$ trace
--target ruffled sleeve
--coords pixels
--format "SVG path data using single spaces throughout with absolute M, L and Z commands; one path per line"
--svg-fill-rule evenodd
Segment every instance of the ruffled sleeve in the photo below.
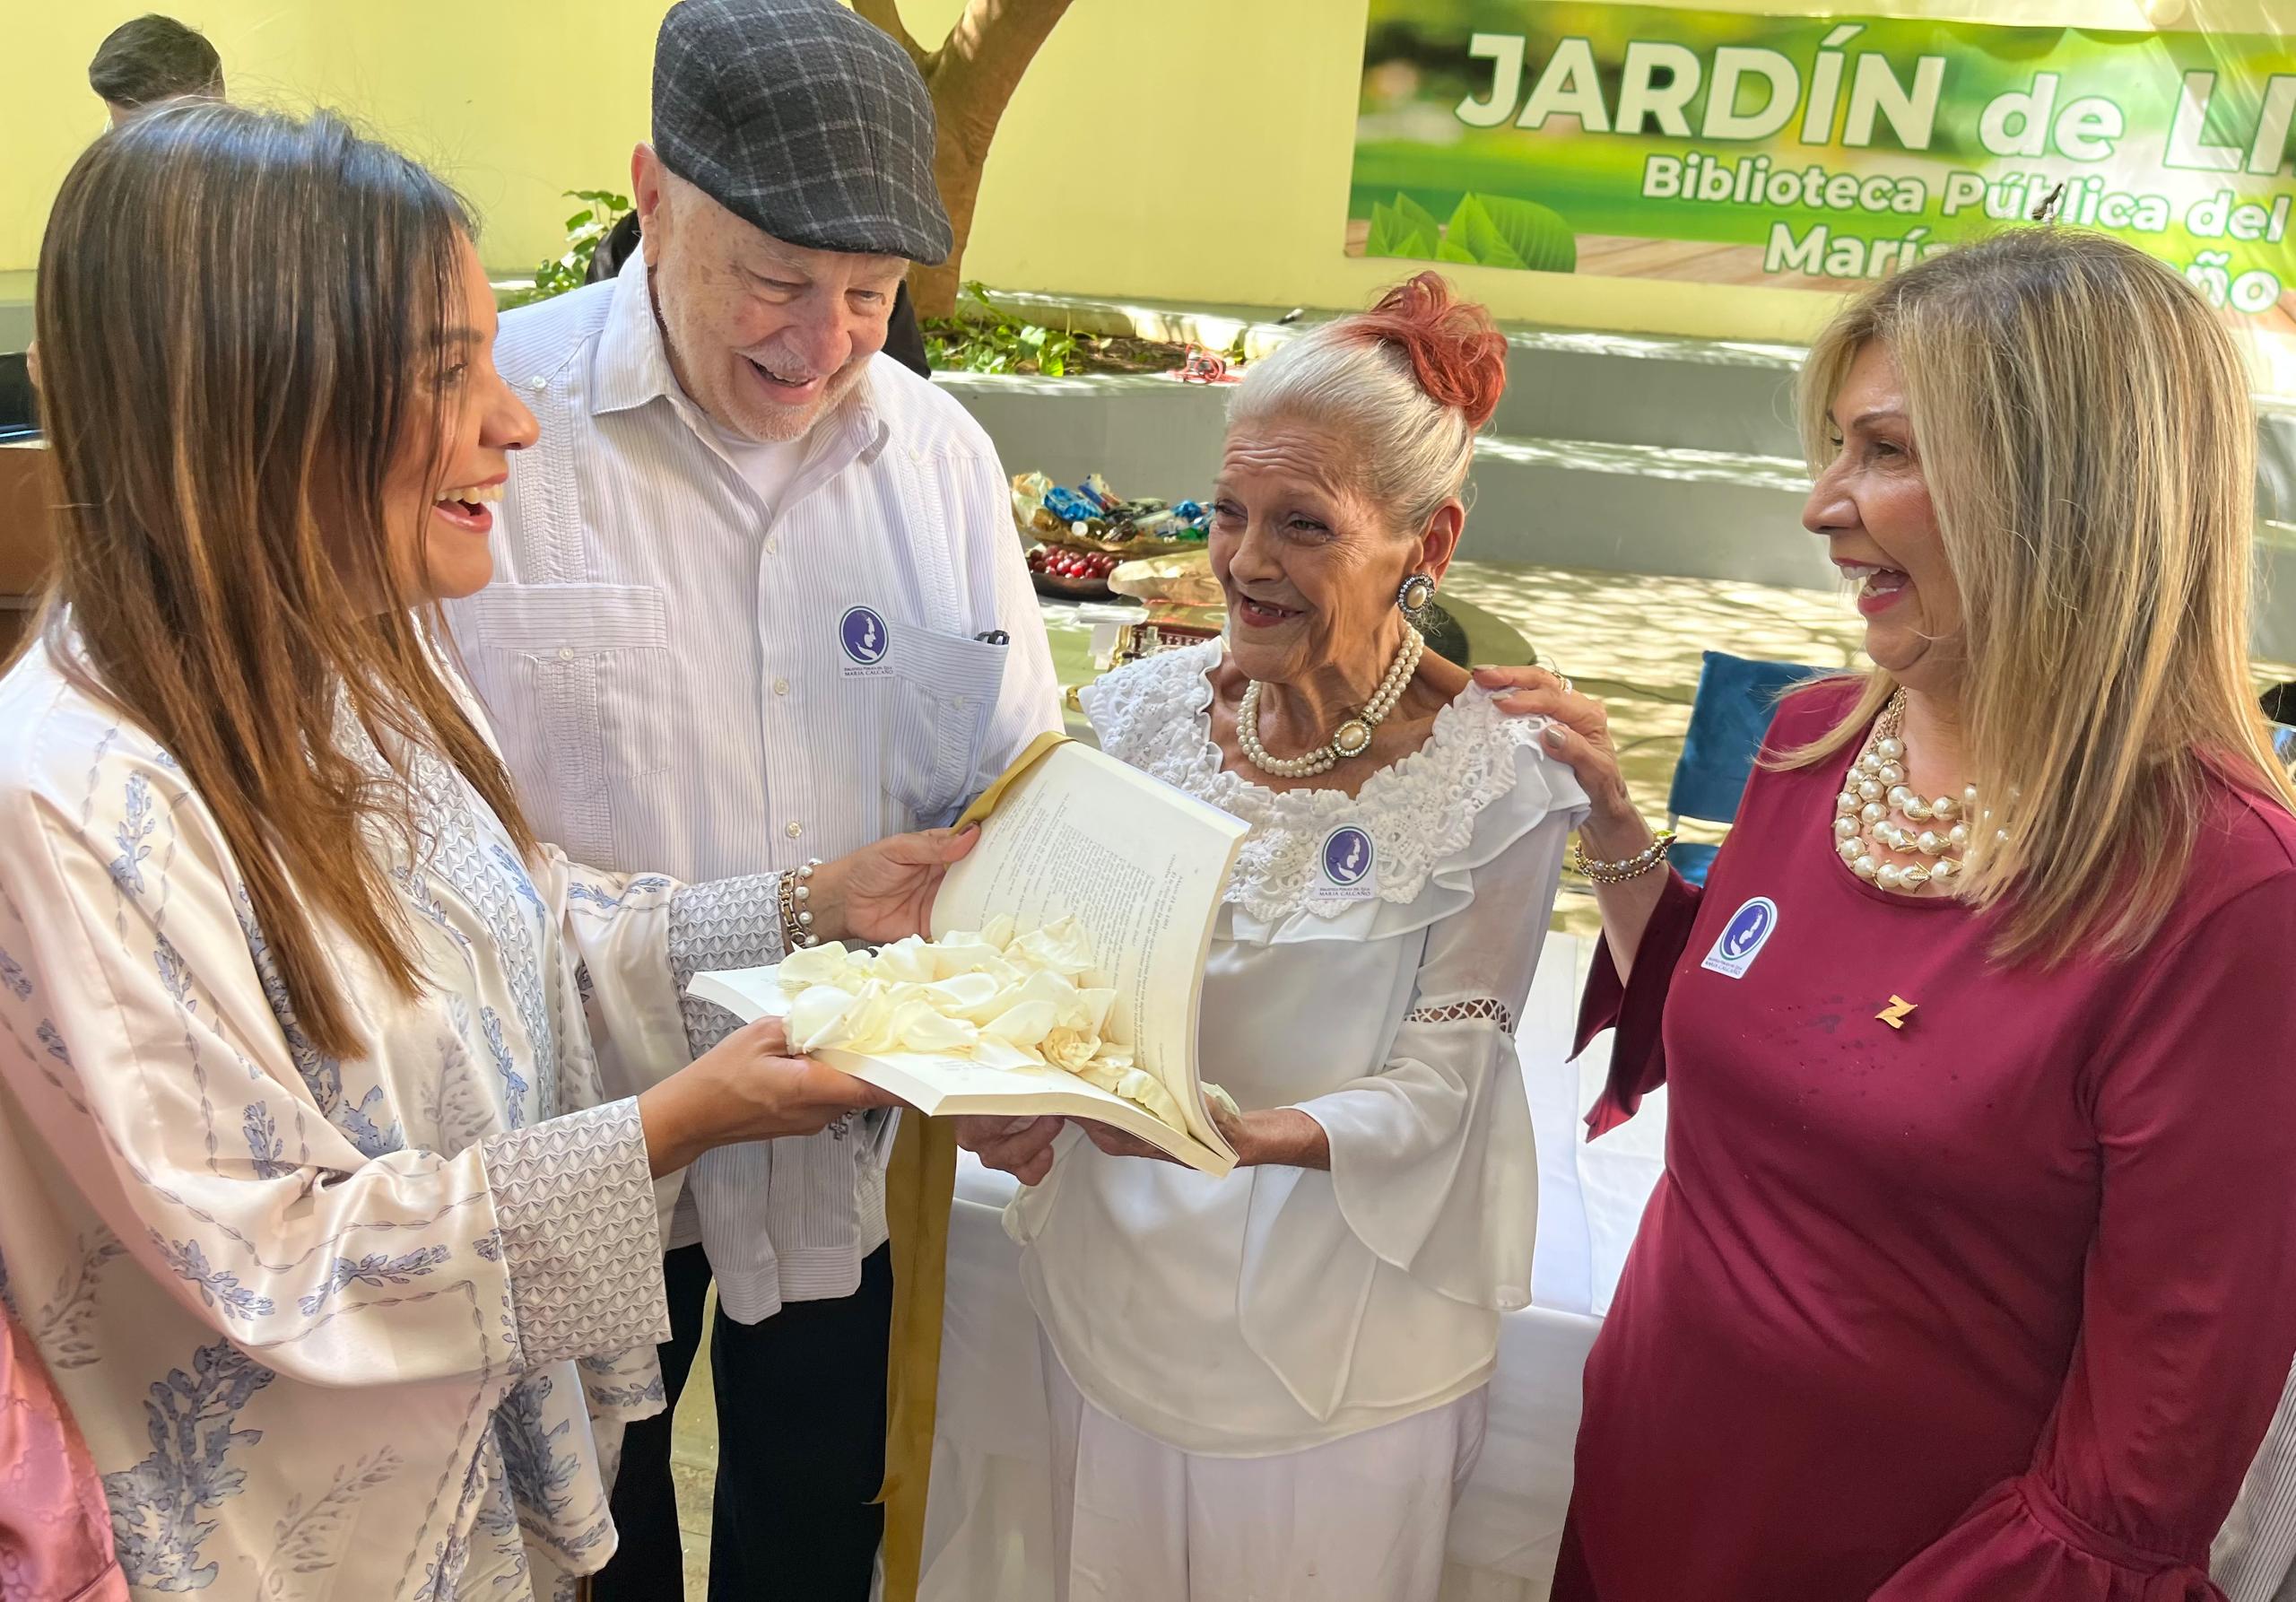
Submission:
M 1535 1146 L 1514 1033 L 1540 953 L 1573 814 L 1551 814 L 1479 869 L 1476 897 L 1465 910 L 1431 927 L 1413 998 L 1381 1072 L 1300 1104 L 1326 1131 L 1331 1154 L 1330 1178 L 1342 1219 L 1374 1256 L 1456 1300 L 1502 1310 L 1528 1304 L 1536 1198 Z
M 2296 948 L 2296 874 L 2284 869 L 2196 921 L 2191 935 L 2141 973 L 2108 975 L 2124 985 L 2120 1025 L 2098 1051 L 2090 1092 L 2103 1166 L 2099 1222 L 2084 1273 L 2082 1328 L 2058 1403 L 2026 1473 L 1995 1487 L 1874 1594 L 1876 1602 L 1970 1602 L 2013 1596 L 2057 1602 L 2198 1602 L 2224 1596 L 2208 1574 L 2208 1552 L 2274 1413 L 2296 1346 L 2296 1194 L 2287 1178 L 2296 1161 L 2296 1083 L 2283 1049 L 2286 953 Z
M 1300 1308 L 1346 1308 L 1364 1319 L 1379 1273 L 1396 1270 L 1448 1302 L 1494 1314 L 1528 1304 L 1536 1223 L 1536 1146 L 1513 1033 L 1543 947 L 1566 842 L 1582 808 L 1547 809 L 1544 790 L 1531 786 L 1501 797 L 1479 814 L 1471 841 L 1430 874 L 1422 893 L 1448 910 L 1429 924 L 1392 905 L 1382 915 L 1425 930 L 1425 945 L 1385 1058 L 1375 1071 L 1294 1104 L 1325 1128 L 1331 1155 L 1328 1172 L 1277 1167 L 1254 1169 L 1238 1301 L 1239 1325 L 1247 1342 L 1313 1416 L 1328 1419 L 1347 1393 L 1351 1356 L 1370 1335 L 1335 1329 L 1327 1317 L 1301 1318 Z M 1474 1327 L 1424 1323 L 1420 1335 L 1428 1343 L 1468 1339 Z M 1526 766 L 1543 760 L 1526 749 Z
M 1634 1116 L 1642 1097 L 1665 1084 L 1665 1075 L 1662 1032 L 1664 1006 L 1674 968 L 1687 945 L 1700 904 L 1700 891 L 1671 869 L 1659 902 L 1653 910 L 1631 967 L 1631 977 L 1622 982 L 1606 937 L 1599 944 L 1582 998 L 1573 1057 L 1605 1030 L 1616 1029 L 1607 1084 L 1586 1116 L 1590 1136 L 1598 1136 Z

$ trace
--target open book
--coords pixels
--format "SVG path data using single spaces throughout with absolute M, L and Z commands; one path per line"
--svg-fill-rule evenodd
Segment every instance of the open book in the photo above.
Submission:
M 982 839 L 947 875 L 932 909 L 933 936 L 981 929 L 996 915 L 1010 916 L 1022 934 L 1073 916 L 1091 939 L 1095 962 L 1117 989 L 1104 1033 L 1171 1093 L 1186 1127 L 1174 1127 L 1135 1103 L 1061 1071 L 992 1069 L 963 1058 L 901 1051 L 865 1056 L 831 1048 L 813 1053 L 820 1061 L 890 1092 L 929 1116 L 1067 1117 L 1095 1119 L 1125 1130 L 1192 1167 L 1219 1176 L 1233 1168 L 1235 1156 L 1205 1112 L 1196 1058 L 1201 979 L 1223 888 L 1248 825 L 1087 745 L 1044 736 L 972 805 L 963 822 L 981 821 Z M 745 1021 L 786 1014 L 788 1004 L 773 967 L 697 975 L 689 993 L 724 1006 Z

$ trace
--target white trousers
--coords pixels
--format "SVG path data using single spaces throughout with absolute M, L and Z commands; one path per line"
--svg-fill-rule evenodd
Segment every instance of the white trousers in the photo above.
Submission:
M 1057 1602 L 1434 1602 L 1441 1581 L 1451 1507 L 1483 1450 L 1488 1388 L 1393 1424 L 1291 1453 L 1262 1458 L 1220 1458 L 1181 1452 L 1132 1428 L 1084 1399 L 1040 1336 L 1051 1429 Z

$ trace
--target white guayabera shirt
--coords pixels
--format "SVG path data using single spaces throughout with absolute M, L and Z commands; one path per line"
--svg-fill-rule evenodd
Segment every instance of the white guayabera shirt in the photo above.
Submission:
M 654 315 L 642 257 L 616 278 L 505 318 L 496 362 L 540 421 L 539 445 L 515 458 L 495 544 L 496 581 L 448 613 L 536 829 L 579 860 L 620 868 L 651 867 L 698 881 L 836 858 L 892 833 L 941 823 L 1061 717 L 1049 649 L 1013 524 L 1009 487 L 987 435 L 948 395 L 881 355 L 848 401 L 814 425 L 794 453 L 733 448 L 678 386 Z M 723 1147 L 694 1164 L 689 1205 L 669 1244 L 704 1243 L 728 1316 L 755 1323 L 789 1302 L 850 1295 L 864 1258 L 885 1241 L 881 1140 L 849 1139 L 842 1127 L 809 1137 Z
M 40 1352 L 103 1474 L 121 1565 L 139 1598 L 203 1589 L 228 1598 L 564 1597 L 613 1549 L 605 1492 L 622 1422 L 660 1410 L 654 1343 L 666 1335 L 657 1200 L 632 1093 L 690 1059 L 678 998 L 699 931 L 748 927 L 754 961 L 778 957 L 770 879 L 686 888 L 661 875 L 603 875 L 548 849 L 522 863 L 498 820 L 457 773 L 429 756 L 407 763 L 417 816 L 413 842 L 374 841 L 401 898 L 425 988 L 402 1001 L 347 941 L 331 953 L 370 1049 L 356 1061 L 324 1056 L 301 1033 L 239 870 L 205 805 L 165 750 L 35 651 L 0 681 L 0 1290 Z M 603 1084 L 592 1035 L 610 1036 L 638 1082 Z M 378 771 L 384 761 L 347 717 L 339 739 Z

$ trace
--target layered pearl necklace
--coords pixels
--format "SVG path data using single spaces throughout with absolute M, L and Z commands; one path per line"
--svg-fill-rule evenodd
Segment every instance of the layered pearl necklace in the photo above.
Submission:
M 1237 712 L 1237 739 L 1245 759 L 1254 767 L 1273 777 L 1290 779 L 1312 777 L 1330 771 L 1340 760 L 1361 755 L 1371 747 L 1373 732 L 1392 711 L 1411 683 L 1425 646 L 1418 629 L 1406 626 L 1401 648 L 1361 714 L 1344 721 L 1328 742 L 1298 757 L 1276 758 L 1266 750 L 1257 732 L 1263 685 L 1257 681 L 1248 682 Z
M 1948 884 L 1965 871 L 1961 858 L 1970 839 L 1969 819 L 1980 814 L 1977 788 L 1966 786 L 1959 800 L 1946 795 L 1926 800 L 1907 788 L 1901 733 L 1906 692 L 1900 688 L 1886 703 L 1838 797 L 1834 831 L 1839 854 L 1858 877 L 1892 892 L 1911 892 L 1932 882 Z M 1902 865 L 1880 860 L 1877 849 L 1931 859 Z

